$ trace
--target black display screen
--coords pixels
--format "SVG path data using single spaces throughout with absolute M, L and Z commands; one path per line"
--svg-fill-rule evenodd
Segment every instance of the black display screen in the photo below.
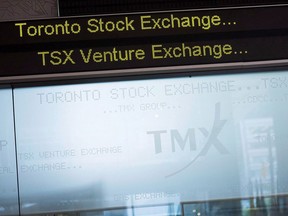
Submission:
M 9 81 L 16 76 L 30 75 L 61 74 L 85 71 L 93 71 L 94 75 L 100 74 L 105 75 L 105 70 L 122 69 L 139 69 L 155 67 L 202 65 L 222 63 L 238 63 L 242 64 L 261 61 L 278 60 L 282 63 L 287 59 L 288 33 L 287 29 L 288 15 L 288 6 L 281 6 L 271 6 L 193 10 L 110 15 L 92 16 L 73 18 L 63 18 L 44 20 L 7 22 L 0 23 L 0 44 L 1 48 L 0 55 L 0 78 L 9 77 Z

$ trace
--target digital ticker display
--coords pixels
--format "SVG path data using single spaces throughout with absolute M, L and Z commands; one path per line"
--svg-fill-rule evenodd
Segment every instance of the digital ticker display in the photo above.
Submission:
M 104 72 L 108 70 L 123 69 L 122 74 L 129 73 L 124 69 L 144 69 L 143 73 L 150 73 L 144 68 L 166 68 L 164 70 L 169 71 L 169 66 L 187 66 L 200 65 L 204 68 L 211 64 L 220 65 L 227 63 L 246 66 L 254 62 L 271 61 L 275 64 L 286 62 L 288 41 L 287 30 L 288 14 L 288 5 L 276 5 L 274 6 L 266 6 L 213 9 L 172 11 L 92 16 L 73 18 L 63 18 L 44 20 L 6 22 L 0 23 L 1 34 L 0 39 L 1 53 L 0 51 L 1 80 L 12 80 L 19 76 L 32 75 L 40 77 L 48 74 L 52 77 L 63 76 L 74 76 L 102 75 L 111 76 L 114 72 Z
M 287 207 L 283 204 L 288 192 L 287 151 L 287 135 L 286 131 L 288 98 L 288 72 L 283 68 L 276 71 L 275 66 L 286 66 L 288 54 L 288 5 L 276 5 L 155 12 L 91 16 L 8 22 L 0 22 L 0 216 L 30 215 L 43 216 L 59 215 L 76 216 L 149 216 L 153 215 L 170 216 L 221 215 L 220 207 L 206 206 L 201 210 L 200 202 L 243 199 L 235 205 L 243 216 L 245 209 L 254 209 L 258 204 L 250 199 L 268 197 L 263 209 L 272 205 L 277 206 L 278 215 L 288 213 Z M 174 77 L 148 75 L 173 72 Z M 245 69 L 245 74 L 237 73 L 227 69 Z M 94 80 L 98 77 L 111 78 L 117 76 L 122 79 Z M 57 81 L 52 85 L 37 83 L 37 81 Z M 79 79 L 76 84 L 68 84 L 68 79 Z M 82 83 L 81 78 L 94 78 L 87 83 Z M 193 72 L 201 75 L 201 71 L 208 72 L 203 76 L 193 76 Z M 66 85 L 57 83 L 58 79 L 67 81 Z M 23 86 L 17 82 L 31 82 Z M 278 199 L 279 194 L 285 199 Z

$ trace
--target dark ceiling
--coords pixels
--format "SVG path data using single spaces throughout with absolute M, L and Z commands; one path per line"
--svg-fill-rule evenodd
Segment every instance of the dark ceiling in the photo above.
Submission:
M 152 11 L 166 10 L 183 9 L 207 8 L 214 7 L 246 6 L 256 5 L 260 5 L 283 4 L 288 3 L 287 0 L 59 0 L 59 11 L 61 16 L 93 15 L 96 14 L 123 13 L 131 12 Z

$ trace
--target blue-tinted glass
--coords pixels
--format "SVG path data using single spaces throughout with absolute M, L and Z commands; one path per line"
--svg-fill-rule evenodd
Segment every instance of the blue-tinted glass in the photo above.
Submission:
M 13 113 L 12 94 L 12 89 L 0 89 L 0 216 L 14 215 L 18 215 L 18 198 L 17 183 L 16 160 L 14 133 Z
M 286 155 L 288 151 L 286 125 L 288 121 L 288 72 L 227 75 L 102 83 L 26 88 L 15 89 L 17 144 L 18 151 L 21 212 L 27 215 L 54 212 L 78 211 L 83 215 L 140 215 L 220 215 L 239 215 L 260 206 L 274 206 L 272 197 L 278 195 L 276 204 L 278 213 L 286 211 L 285 198 L 288 188 L 288 175 Z

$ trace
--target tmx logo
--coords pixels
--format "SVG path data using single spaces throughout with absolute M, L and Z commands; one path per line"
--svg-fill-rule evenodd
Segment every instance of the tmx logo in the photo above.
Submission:
M 220 120 L 220 112 L 221 110 L 220 103 L 215 104 L 215 112 L 213 125 L 210 131 L 204 127 L 198 128 L 199 132 L 203 135 L 206 141 L 203 146 L 199 152 L 195 157 L 191 158 L 190 162 L 181 168 L 165 177 L 170 177 L 179 173 L 186 169 L 190 166 L 201 156 L 205 156 L 213 145 L 220 154 L 228 154 L 229 152 L 223 144 L 219 141 L 218 136 L 222 130 L 227 120 Z M 179 148 L 183 151 L 188 143 L 190 147 L 190 151 L 198 151 L 196 143 L 195 132 L 198 129 L 192 128 L 188 128 L 185 136 L 182 136 L 178 130 L 174 129 L 169 131 L 165 130 L 152 131 L 148 131 L 147 134 L 153 136 L 155 150 L 155 154 L 163 153 L 162 147 L 163 145 L 162 141 L 162 137 L 170 133 L 171 146 L 172 152 L 176 152 L 176 146 L 181 147 Z

